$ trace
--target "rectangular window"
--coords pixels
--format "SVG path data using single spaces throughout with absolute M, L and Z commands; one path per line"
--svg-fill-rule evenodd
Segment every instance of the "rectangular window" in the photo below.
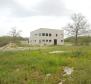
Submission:
M 49 33 L 49 36 L 51 36 L 51 33 Z
M 48 41 L 51 42 L 51 40 Z
M 63 42 L 63 40 L 60 41 Z
M 46 33 L 46 36 L 48 36 L 48 33 Z
M 45 33 L 42 33 L 42 36 L 45 36 Z
M 45 41 L 48 42 L 48 40 Z
M 58 35 L 59 34 L 56 34 L 56 38 Z

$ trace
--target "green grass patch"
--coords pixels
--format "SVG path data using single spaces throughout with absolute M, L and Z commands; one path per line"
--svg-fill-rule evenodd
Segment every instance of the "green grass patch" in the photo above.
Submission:
M 51 47 L 42 48 L 44 49 L 31 50 L 15 51 L 0 51 L 0 83 L 3 84 L 58 84 L 63 78 L 62 73 L 63 75 L 63 68 L 66 66 L 70 67 L 74 67 L 74 71 L 71 79 L 67 78 L 66 79 L 65 84 L 81 84 L 78 82 L 82 81 L 82 84 L 88 84 L 86 80 L 88 80 L 89 81 L 91 77 L 91 65 L 90 67 L 91 61 L 91 54 L 90 49 L 91 51 L 91 46 L 72 46 L 49 46 Z M 63 53 L 50 54 L 49 52 L 57 50 L 60 51 L 68 51 Z M 48 74 L 51 74 L 50 77 L 45 76 Z

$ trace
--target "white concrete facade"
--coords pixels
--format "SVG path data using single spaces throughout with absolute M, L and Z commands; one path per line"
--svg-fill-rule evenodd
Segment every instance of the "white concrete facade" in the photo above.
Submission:
M 40 29 L 33 31 L 30 33 L 30 37 L 29 41 L 31 45 L 63 45 L 64 43 L 64 31 L 62 30 L 52 29 L 44 28 L 40 28 Z

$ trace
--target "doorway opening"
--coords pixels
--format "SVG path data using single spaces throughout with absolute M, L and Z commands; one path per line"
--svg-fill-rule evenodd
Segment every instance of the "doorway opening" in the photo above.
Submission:
M 54 39 L 54 45 L 57 45 L 57 39 Z

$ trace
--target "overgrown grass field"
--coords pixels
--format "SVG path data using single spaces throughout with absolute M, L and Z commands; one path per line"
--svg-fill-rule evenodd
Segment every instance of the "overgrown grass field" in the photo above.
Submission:
M 42 49 L 40 48 L 41 49 L 32 50 L 32 49 L 16 51 L 0 51 L 0 84 L 60 84 L 58 83 L 62 80 L 65 80 L 64 84 L 91 84 L 91 46 L 51 46 Z M 63 68 L 65 67 L 72 67 L 75 69 L 70 77 L 63 77 Z M 48 52 L 53 52 L 51 51 L 65 51 L 62 53 L 50 53 Z

